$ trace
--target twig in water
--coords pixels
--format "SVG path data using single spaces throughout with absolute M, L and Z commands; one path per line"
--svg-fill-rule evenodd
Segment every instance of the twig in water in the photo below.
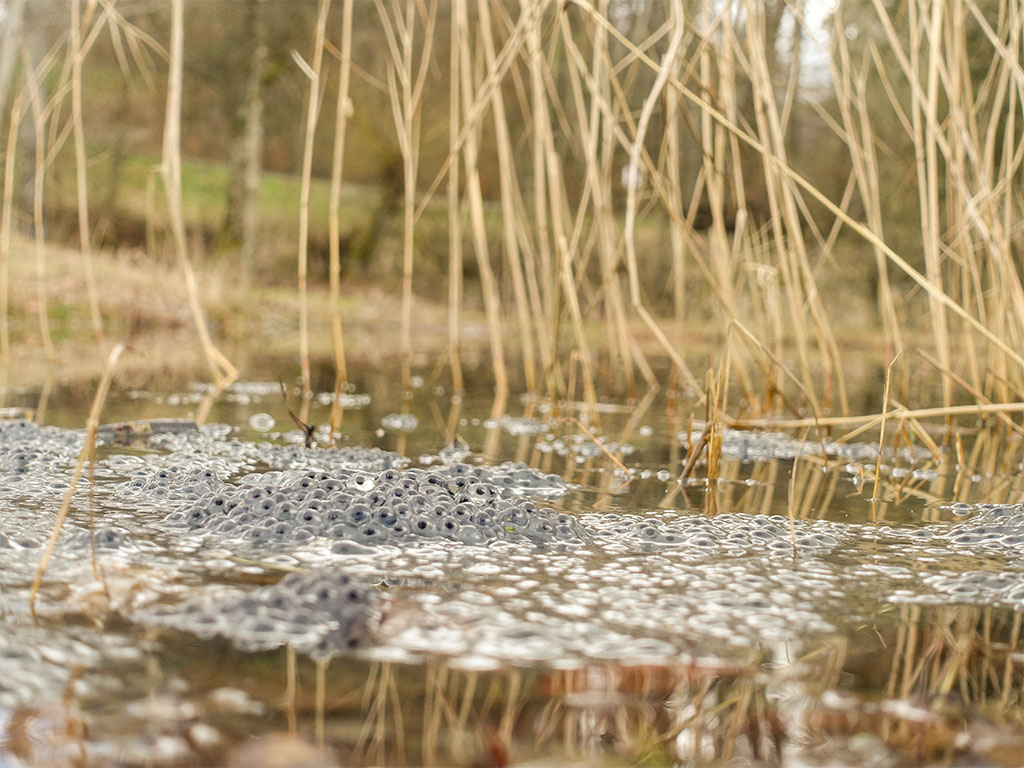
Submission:
M 873 519 L 875 516 L 878 498 L 877 494 L 879 485 L 882 453 L 885 438 L 886 424 L 888 417 L 888 409 L 892 367 L 900 357 L 901 352 L 892 358 L 887 368 L 883 399 L 882 421 L 880 431 L 878 453 L 876 461 L 874 485 L 871 498 Z
M 687 455 L 685 464 L 679 479 L 681 481 L 690 476 L 705 447 L 708 443 L 711 435 L 710 426 L 705 427 L 697 443 L 690 448 Z
M 798 466 L 810 427 L 805 429 L 798 445 L 797 453 L 794 459 L 788 486 L 788 513 L 793 554 L 794 559 L 798 558 L 798 550 L 796 538 L 794 507 L 794 498 L 795 484 Z
M 630 473 L 627 467 L 612 453 L 597 438 L 577 417 L 568 416 L 557 420 L 560 422 L 570 422 L 574 424 L 620 469 L 623 471 L 628 479 Z
M 314 434 L 316 429 L 316 425 L 302 421 L 292 410 L 289 404 L 285 384 L 281 381 L 279 382 L 281 389 L 282 395 L 287 412 L 293 421 L 305 435 L 305 448 L 313 448 L 315 444 L 315 439 Z

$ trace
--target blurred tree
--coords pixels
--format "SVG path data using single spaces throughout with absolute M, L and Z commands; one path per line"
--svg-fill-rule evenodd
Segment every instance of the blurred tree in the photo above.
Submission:
M 247 285 L 255 262 L 259 224 L 259 200 L 261 172 L 263 164 L 263 87 L 267 58 L 266 30 L 262 17 L 262 2 L 249 2 L 245 4 L 244 26 L 249 48 L 244 94 L 231 125 L 231 143 L 229 149 L 230 176 L 228 181 L 226 214 L 222 235 L 230 243 L 239 245 L 242 283 Z

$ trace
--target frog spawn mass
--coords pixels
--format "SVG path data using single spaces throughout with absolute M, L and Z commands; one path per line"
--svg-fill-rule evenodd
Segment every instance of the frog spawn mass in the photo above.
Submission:
M 248 592 L 206 594 L 172 605 L 160 605 L 144 611 L 137 618 L 153 626 L 185 630 L 203 639 L 218 635 L 228 638 L 243 651 L 264 651 L 287 645 L 314 658 L 323 658 L 355 647 L 368 640 L 379 621 L 382 599 L 374 587 L 339 571 L 315 570 L 309 572 L 289 574 L 276 584 Z
M 425 539 L 446 539 L 467 544 L 486 544 L 500 538 L 539 544 L 583 541 L 585 534 L 573 517 L 537 505 L 534 501 L 508 495 L 501 487 L 478 478 L 471 467 L 457 464 L 440 472 L 416 469 L 355 472 L 287 471 L 248 475 L 237 485 L 211 482 L 208 491 L 168 515 L 163 522 L 224 542 L 225 538 L 255 547 L 302 544 L 323 537 L 332 543 L 332 551 L 342 554 L 359 553 L 371 545 L 410 542 Z
M 1021 506 L 964 505 L 954 521 L 912 526 L 878 523 L 866 525 L 729 513 L 708 517 L 662 509 L 630 514 L 589 511 L 566 517 L 524 497 L 552 498 L 566 491 L 562 480 L 513 463 L 488 468 L 459 463 L 466 453 L 423 458 L 426 468 L 414 469 L 399 454 L 372 448 L 317 449 L 230 439 L 230 428 L 214 424 L 194 431 L 152 436 L 147 445 L 165 452 L 137 454 L 108 450 L 95 467 L 94 483 L 83 478 L 48 577 L 73 582 L 94 547 L 102 558 L 164 571 L 163 587 L 174 584 L 176 572 L 217 574 L 182 603 L 137 615 L 157 625 L 227 636 L 244 648 L 286 643 L 312 649 L 335 631 L 328 647 L 338 649 L 372 629 L 376 603 L 389 604 L 395 582 L 425 590 L 415 634 L 381 640 L 387 647 L 438 651 L 454 637 L 469 645 L 448 650 L 504 658 L 579 657 L 618 634 L 626 638 L 607 654 L 630 659 L 637 638 L 659 638 L 671 648 L 702 635 L 741 644 L 790 638 L 796 630 L 830 631 L 847 619 L 869 617 L 877 601 L 1024 606 Z M 2 605 L 19 598 L 34 568 L 81 446 L 82 433 L 21 422 L 0 423 L 0 507 L 7 539 L 0 539 Z M 262 590 L 223 589 L 223 575 L 239 568 L 224 552 L 252 561 L 281 562 L 289 566 L 342 568 L 380 583 L 370 601 L 356 601 L 367 617 L 345 625 L 311 619 L 311 609 L 294 599 L 291 608 Z M 955 562 L 964 555 L 987 559 L 967 574 Z M 84 512 L 93 494 L 98 515 L 91 534 Z M 414 533 L 408 523 L 419 515 L 430 524 Z M 471 620 L 479 624 L 473 632 L 452 630 Z M 873 585 L 858 599 L 858 585 Z M 220 628 L 224 615 L 237 620 Z

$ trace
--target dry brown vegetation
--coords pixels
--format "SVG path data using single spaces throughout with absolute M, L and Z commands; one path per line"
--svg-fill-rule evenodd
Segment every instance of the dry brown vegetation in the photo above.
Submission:
M 265 97 L 285 66 L 304 102 L 290 123 L 302 179 L 296 201 L 299 358 L 308 393 L 310 335 L 331 340 L 339 388 L 347 378 L 340 302 L 362 279 L 395 288 L 400 300 L 396 340 L 406 388 L 416 347 L 415 297 L 443 296 L 439 283 L 447 274 L 449 337 L 443 354 L 456 390 L 462 386 L 463 315 L 482 308 L 499 402 L 514 384 L 542 394 L 580 396 L 593 406 L 600 391 L 638 394 L 670 379 L 706 393 L 719 411 L 743 418 L 848 416 L 848 372 L 865 357 L 891 364 L 888 397 L 874 409 L 896 416 L 906 407 L 1012 403 L 1024 399 L 1024 292 L 1021 281 L 1024 74 L 1019 66 L 1023 13 L 1011 0 L 840 2 L 824 20 L 816 3 L 690 0 L 653 3 L 525 0 L 493 4 L 405 0 L 324 3 L 295 5 L 287 23 L 306 43 L 286 51 L 265 18 L 254 20 L 249 45 L 223 54 L 223 81 L 248 84 L 247 67 L 276 68 L 266 87 L 236 87 L 234 108 L 261 161 L 275 155 L 282 116 Z M 31 231 L 35 243 L 38 343 L 52 350 L 46 267 L 48 217 L 66 209 L 45 203 L 51 185 L 68 188 L 61 146 L 74 138 L 74 215 L 93 335 L 110 325 L 94 275 L 88 153 L 124 152 L 88 132 L 90 104 L 109 111 L 111 80 L 129 83 L 128 106 L 165 101 L 161 164 L 151 173 L 146 202 L 147 258 L 157 262 L 166 248 L 176 253 L 201 346 L 216 382 L 237 374 L 208 331 L 192 266 L 207 250 L 187 217 L 190 189 L 182 177 L 182 149 L 210 153 L 224 137 L 204 139 L 201 127 L 218 125 L 218 112 L 182 111 L 181 93 L 201 103 L 229 86 L 195 75 L 216 56 L 201 45 L 220 4 L 174 4 L 167 10 L 128 0 L 72 5 L 61 27 L 55 5 L 29 15 L 5 115 L 4 197 L 0 231 L 0 333 L 5 364 L 18 353 L 10 344 L 11 300 L 28 307 L 23 285 L 9 283 L 10 265 L 26 253 L 23 237 Z M 372 179 L 366 152 L 380 156 L 376 174 L 389 173 L 401 226 L 359 224 L 391 268 L 354 278 L 342 269 L 359 255 L 341 224 L 343 179 Z M 319 168 L 330 177 L 328 259 L 324 283 L 310 285 L 311 189 Z M 221 265 L 237 260 L 239 297 L 260 289 L 246 280 L 248 244 L 220 250 Z M 251 226 L 255 193 L 249 167 L 247 238 L 275 239 Z M 326 312 L 311 315 L 307 296 L 331 285 Z M 19 216 L 25 193 L 21 178 L 31 180 L 31 216 Z M 48 49 L 32 25 L 52 32 Z M 936 387 L 911 386 L 929 374 Z

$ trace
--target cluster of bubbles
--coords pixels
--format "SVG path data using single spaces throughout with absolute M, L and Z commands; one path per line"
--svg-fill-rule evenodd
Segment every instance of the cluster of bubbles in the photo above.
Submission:
M 170 455 L 158 467 L 142 461 L 135 467 L 128 478 L 116 487 L 116 494 L 129 500 L 139 509 L 162 509 L 185 502 L 191 502 L 225 486 L 217 470 L 225 470 L 226 466 L 200 466 L 188 456 Z
M 248 421 L 250 427 L 256 431 L 261 432 L 268 432 L 273 429 L 276 424 L 275 419 L 270 414 L 263 412 L 252 414 Z
M 636 452 L 636 447 L 626 442 L 612 441 L 600 436 L 595 440 L 583 435 L 576 434 L 565 438 L 550 436 L 537 442 L 536 448 L 543 453 L 550 453 L 564 457 L 572 456 L 579 463 L 609 454 L 625 457 L 629 456 Z
M 337 398 L 340 406 L 346 409 L 356 409 L 363 408 L 369 405 L 371 401 L 371 395 L 364 393 L 346 392 L 348 393 L 340 393 Z M 333 404 L 335 400 L 335 396 L 333 392 L 321 392 L 316 395 L 315 398 L 319 405 L 326 407 Z
M 389 413 L 382 417 L 380 421 L 381 427 L 387 431 L 409 433 L 413 431 L 418 427 L 419 421 L 417 417 L 413 414 L 407 413 Z
M 721 432 L 722 439 L 721 450 L 722 455 L 732 459 L 758 461 L 779 459 L 792 460 L 799 456 L 824 456 L 852 461 L 875 461 L 878 456 L 878 444 L 838 442 L 830 439 L 819 440 L 801 440 L 782 432 L 765 432 L 724 428 Z M 882 452 L 883 459 L 898 458 L 911 464 L 930 457 L 929 451 L 922 447 L 902 447 L 896 453 L 887 445 Z M 705 426 L 701 423 L 695 422 L 690 432 L 680 433 L 677 438 L 681 444 L 688 444 L 696 440 Z
M 711 517 L 677 516 L 670 520 L 661 521 L 617 513 L 613 515 L 588 514 L 584 516 L 596 542 L 612 549 L 651 552 L 679 552 L 692 559 L 739 557 L 753 554 L 784 557 L 829 555 L 838 545 L 846 532 L 841 524 L 815 520 L 791 520 L 779 515 L 753 515 L 737 513 L 726 513 Z
M 175 493 L 186 493 L 195 500 L 180 507 L 166 517 L 164 521 L 196 532 L 237 540 L 251 546 L 295 545 L 323 538 L 331 541 L 334 553 L 359 553 L 371 545 L 404 543 L 426 539 L 446 539 L 467 544 L 486 544 L 500 538 L 539 544 L 582 541 L 583 533 L 574 518 L 525 499 L 507 496 L 499 486 L 477 477 L 472 466 L 458 464 L 432 471 L 420 469 L 391 469 L 376 473 L 353 471 L 332 472 L 290 471 L 254 474 L 235 484 L 222 483 L 214 477 L 189 478 L 189 484 L 175 483 Z M 209 489 L 197 496 L 196 489 Z M 517 470 L 505 476 L 515 478 Z
M 527 436 L 535 436 L 543 434 L 549 430 L 550 426 L 549 422 L 526 417 L 506 416 L 484 420 L 485 429 L 492 429 L 499 428 L 506 433 L 514 437 Z
M 248 592 L 216 590 L 172 605 L 159 605 L 136 614 L 139 620 L 152 626 L 188 631 L 203 639 L 222 635 L 244 651 L 266 651 L 287 645 L 314 658 L 323 658 L 353 648 L 370 640 L 381 616 L 382 598 L 374 587 L 342 572 L 326 570 L 313 570 L 308 572 L 289 574 L 276 584 Z

